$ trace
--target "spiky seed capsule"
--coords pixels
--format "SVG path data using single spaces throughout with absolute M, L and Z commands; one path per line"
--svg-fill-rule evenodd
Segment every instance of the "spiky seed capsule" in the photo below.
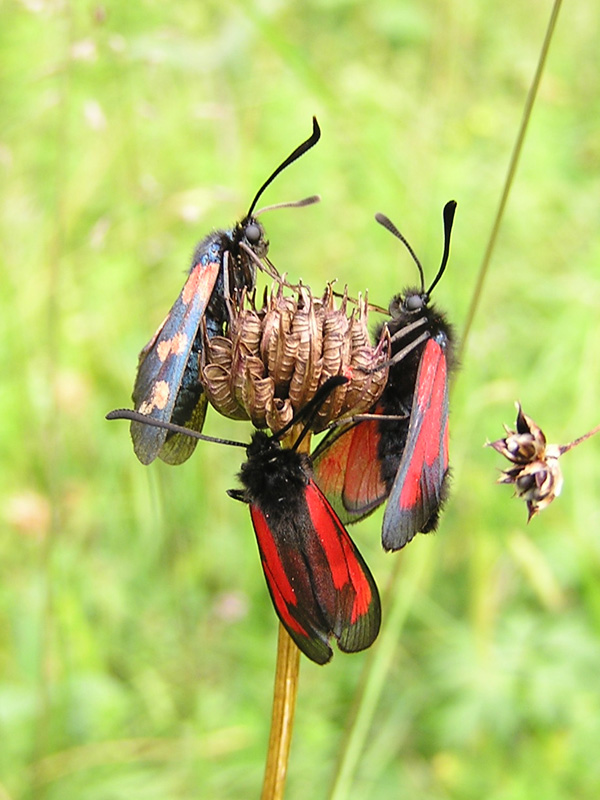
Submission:
M 528 520 L 547 507 L 560 494 L 563 484 L 563 477 L 558 458 L 566 452 L 600 431 L 600 425 L 567 445 L 547 444 L 546 438 L 540 427 L 522 411 L 521 405 L 517 403 L 516 432 L 505 426 L 507 436 L 502 439 L 486 443 L 507 458 L 514 465 L 501 473 L 498 483 L 514 485 L 516 495 L 526 501 L 528 509 Z
M 351 380 L 332 392 L 320 409 L 312 427 L 318 432 L 340 417 L 367 412 L 381 395 L 387 379 L 387 367 L 375 369 L 389 358 L 389 342 L 385 335 L 375 347 L 370 344 L 367 324 L 368 308 L 366 300 L 360 300 L 348 318 L 348 301 L 345 295 L 337 308 L 331 285 L 327 286 L 322 298 L 315 299 L 308 287 L 300 285 L 293 296 L 285 295 L 282 282 L 265 297 L 262 308 L 256 309 L 254 298 L 243 295 L 238 303 L 231 303 L 231 319 L 224 336 L 205 337 L 201 365 L 201 379 L 210 402 L 223 415 L 237 419 L 250 419 L 256 427 L 279 430 L 312 398 L 319 387 L 332 375 L 343 374 Z

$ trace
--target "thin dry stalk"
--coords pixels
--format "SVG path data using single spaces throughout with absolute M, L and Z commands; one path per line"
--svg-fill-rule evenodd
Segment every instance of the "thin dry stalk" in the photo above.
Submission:
M 283 800 L 294 721 L 299 674 L 300 651 L 280 622 L 279 629 L 271 725 L 261 800 Z M 294 427 L 282 445 L 290 447 L 300 433 Z M 301 451 L 310 452 L 310 436 L 306 436 L 297 449 Z
M 261 800 L 279 800 L 283 799 L 292 736 L 299 674 L 300 652 L 280 622 L 279 631 L 271 726 Z

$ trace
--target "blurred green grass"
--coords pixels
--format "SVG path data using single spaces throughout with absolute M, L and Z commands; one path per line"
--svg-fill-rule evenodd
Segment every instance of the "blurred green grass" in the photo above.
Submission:
M 230 452 L 207 445 L 180 468 L 136 463 L 125 425 L 104 423 L 104 412 L 128 402 L 138 353 L 180 290 L 193 245 L 207 230 L 236 220 L 274 164 L 309 133 L 311 114 L 318 115 L 324 139 L 270 187 L 265 203 L 322 193 L 319 207 L 275 212 L 266 219 L 274 263 L 316 289 L 333 276 L 381 304 L 416 276 L 407 254 L 371 220 L 377 209 L 387 213 L 407 236 L 432 277 L 440 259 L 442 205 L 453 196 L 459 202 L 450 267 L 435 296 L 461 330 L 550 10 L 546 4 L 374 2 L 240 3 L 63 3 L 29 0 L 4 3 L 0 11 L 1 312 L 0 461 L 0 799 L 240 798 L 258 796 L 267 741 L 276 631 L 246 510 L 224 494 L 234 484 L 237 462 Z M 525 508 L 495 483 L 499 457 L 480 446 L 514 419 L 515 398 L 555 441 L 568 441 L 598 423 L 600 147 L 597 132 L 600 102 L 597 44 L 600 9 L 584 1 L 563 9 L 483 298 L 452 399 L 453 494 L 438 535 L 418 538 L 400 557 L 407 576 L 427 548 L 424 567 L 349 798 L 597 798 L 600 786 L 597 747 L 600 731 L 599 443 L 593 440 L 566 456 L 564 494 L 542 517 L 525 526 Z M 287 798 L 325 798 L 365 655 L 337 656 L 325 670 L 303 661 Z M 352 532 L 382 586 L 393 567 L 379 547 L 380 514 Z M 208 432 L 243 438 L 250 430 L 210 414 Z

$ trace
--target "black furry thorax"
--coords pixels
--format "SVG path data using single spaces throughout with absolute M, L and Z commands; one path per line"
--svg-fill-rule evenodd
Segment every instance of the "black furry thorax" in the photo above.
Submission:
M 258 507 L 265 513 L 274 513 L 278 511 L 293 511 L 294 507 L 303 500 L 305 488 L 312 476 L 311 462 L 307 455 L 291 449 L 284 449 L 276 439 L 261 431 L 253 433 L 251 442 L 247 448 L 248 460 L 242 465 L 239 478 L 245 489 L 246 501 Z

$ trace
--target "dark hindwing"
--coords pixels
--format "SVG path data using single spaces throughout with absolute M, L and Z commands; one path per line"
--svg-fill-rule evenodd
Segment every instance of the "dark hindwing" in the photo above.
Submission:
M 319 486 L 344 524 L 350 524 L 366 517 L 386 499 L 388 490 L 382 478 L 378 455 L 380 447 L 380 424 L 376 421 L 362 421 L 332 430 L 319 444 L 312 455 L 315 477 Z M 371 413 L 382 413 L 382 407 L 379 403 Z

